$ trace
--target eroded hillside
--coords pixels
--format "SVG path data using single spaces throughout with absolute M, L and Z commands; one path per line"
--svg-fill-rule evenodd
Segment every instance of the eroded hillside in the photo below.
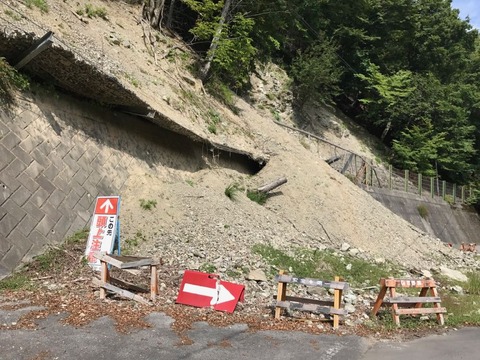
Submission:
M 220 147 L 235 149 L 256 159 L 265 159 L 266 165 L 254 177 L 220 163 L 228 160 L 228 153 L 222 154 L 208 148 L 200 155 L 208 166 L 202 169 L 187 165 L 189 158 L 172 156 L 167 162 L 150 163 L 143 158 L 150 154 L 136 154 L 138 159 L 121 188 L 121 237 L 132 253 L 153 254 L 178 267 L 196 269 L 212 263 L 221 274 L 239 266 L 254 268 L 267 266 L 251 250 L 254 244 L 261 243 L 288 250 L 298 247 L 313 249 L 329 248 L 338 249 L 345 243 L 358 250 L 359 255 L 372 260 L 389 259 L 411 268 L 430 268 L 442 263 L 459 265 L 460 254 L 446 247 L 437 239 L 432 239 L 389 211 L 346 178 L 329 167 L 324 161 L 328 155 L 306 144 L 294 134 L 274 123 L 275 118 L 296 127 L 303 118 L 288 106 L 288 93 L 281 85 L 275 84 L 279 77 L 276 69 L 268 67 L 258 72 L 262 78 L 253 79 L 256 103 L 267 102 L 259 109 L 243 99 L 236 99 L 234 113 L 206 93 L 201 84 L 186 70 L 194 57 L 189 48 L 170 35 L 154 33 L 157 40 L 154 47 L 144 40 L 150 31 L 139 20 L 140 8 L 121 2 L 88 1 L 94 6 L 107 8 L 107 19 L 82 17 L 77 14 L 79 8 L 84 8 L 86 1 L 68 2 L 49 0 L 49 13 L 43 13 L 35 7 L 31 9 L 16 1 L 6 1 L 19 7 L 18 11 L 29 19 L 11 19 L 19 28 L 32 19 L 43 28 L 54 31 L 56 36 L 85 58 L 119 79 L 123 85 L 150 106 L 152 110 L 169 118 L 200 138 L 207 139 Z M 308 108 L 309 120 L 324 122 L 323 136 L 357 152 L 369 153 L 359 140 L 342 125 L 342 120 L 324 109 Z M 242 190 L 234 201 L 225 195 L 225 189 L 235 183 L 244 189 L 255 188 L 281 176 L 289 180 L 261 206 L 249 200 Z M 116 134 L 118 142 L 134 148 L 127 130 Z M 156 201 L 156 207 L 146 211 L 140 204 L 142 199 Z M 272 94 L 281 100 L 268 103 Z

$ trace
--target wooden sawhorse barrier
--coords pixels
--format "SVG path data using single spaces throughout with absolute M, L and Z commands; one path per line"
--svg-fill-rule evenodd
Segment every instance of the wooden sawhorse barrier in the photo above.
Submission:
M 149 266 L 150 270 L 150 297 L 153 302 L 159 293 L 158 284 L 158 266 L 161 262 L 152 258 L 128 256 L 118 256 L 102 253 L 94 253 L 95 258 L 99 259 L 101 263 L 101 279 L 93 278 L 93 284 L 100 287 L 100 299 L 105 299 L 107 290 L 111 291 L 122 297 L 134 300 L 146 304 L 151 304 L 144 298 L 120 287 L 128 288 L 133 291 L 142 292 L 148 292 L 148 290 L 138 286 L 124 282 L 124 281 L 110 277 L 109 265 L 114 266 L 125 271 L 133 272 L 138 268 L 145 266 Z M 111 283 L 113 283 L 119 286 L 116 286 Z
M 338 328 L 339 324 L 339 316 L 348 314 L 346 310 L 341 308 L 342 293 L 348 289 L 348 283 L 341 281 L 339 277 L 335 277 L 335 281 L 326 281 L 308 278 L 300 278 L 288 275 L 283 270 L 278 274 L 275 279 L 278 283 L 277 293 L 275 307 L 275 318 L 279 319 L 281 315 L 282 309 L 286 309 L 312 312 L 325 314 L 333 316 L 333 328 Z M 287 286 L 288 283 L 292 283 L 301 284 L 307 286 L 317 286 L 329 289 L 334 289 L 334 297 L 333 301 L 322 301 L 313 299 L 309 299 L 291 296 L 286 296 Z
M 446 313 L 446 308 L 440 306 L 441 300 L 438 294 L 435 281 L 432 279 L 407 279 L 381 278 L 380 283 L 381 288 L 373 309 L 371 315 L 375 317 L 382 304 L 390 305 L 393 319 L 396 325 L 400 327 L 400 315 L 413 315 L 436 314 L 438 323 L 444 325 L 444 318 L 443 314 Z M 396 288 L 417 288 L 421 289 L 418 297 L 403 296 L 397 297 L 396 292 Z M 421 307 L 426 303 L 432 303 L 434 307 L 428 308 Z M 389 297 L 385 299 L 386 292 L 389 291 Z M 431 297 L 427 297 L 428 292 L 431 292 Z

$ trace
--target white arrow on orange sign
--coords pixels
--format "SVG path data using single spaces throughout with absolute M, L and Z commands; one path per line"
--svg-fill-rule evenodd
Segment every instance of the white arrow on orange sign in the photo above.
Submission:
M 112 210 L 114 207 L 110 201 L 110 199 L 107 199 L 100 207 L 100 209 L 105 208 L 104 212 L 105 212 L 106 215 L 109 211 L 111 207 Z
M 220 284 L 217 284 L 217 287 L 215 288 L 206 287 L 187 283 L 185 283 L 183 290 L 185 292 L 210 297 L 212 298 L 210 305 L 214 305 L 223 303 L 228 302 L 236 298 L 230 293 L 230 291 Z

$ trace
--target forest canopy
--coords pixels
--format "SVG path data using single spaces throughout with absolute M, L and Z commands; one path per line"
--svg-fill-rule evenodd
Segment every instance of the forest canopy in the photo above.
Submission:
M 246 89 L 256 61 L 273 61 L 284 67 L 293 79 L 292 89 L 298 100 L 297 106 L 302 106 L 307 101 L 339 101 L 350 110 L 361 108 L 355 114 L 355 120 L 378 136 L 391 150 L 389 160 L 396 166 L 462 184 L 477 183 L 480 178 L 478 154 L 480 146 L 480 45 L 479 32 L 459 16 L 459 11 L 452 8 L 451 0 L 361 0 L 349 1 L 327 0 L 145 0 L 144 16 L 156 27 L 167 27 L 183 36 L 203 56 L 198 75 L 205 81 L 219 81 L 238 91 Z

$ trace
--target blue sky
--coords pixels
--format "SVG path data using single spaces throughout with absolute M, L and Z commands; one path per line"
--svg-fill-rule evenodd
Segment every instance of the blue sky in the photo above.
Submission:
M 474 28 L 480 29 L 480 2 L 477 0 L 452 0 L 452 8 L 460 9 L 460 17 L 464 20 L 468 15 L 470 19 L 470 23 Z

